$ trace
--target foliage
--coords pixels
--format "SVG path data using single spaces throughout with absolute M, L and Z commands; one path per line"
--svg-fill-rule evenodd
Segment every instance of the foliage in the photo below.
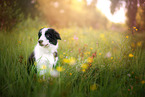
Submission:
M 34 7 L 35 2 L 32 2 L 33 0 L 32 1 L 28 0 L 24 0 L 23 2 L 20 0 L 0 0 L 0 14 L 1 12 L 0 17 L 0 30 L 9 30 L 13 28 L 16 24 L 24 19 L 24 17 L 26 18 L 29 14 L 33 16 L 35 12 Z
M 9 30 L 13 28 L 17 23 L 30 16 L 33 18 L 37 16 L 37 17 L 41 17 L 42 20 L 48 22 L 48 24 L 53 25 L 60 27 L 65 27 L 72 26 L 70 25 L 76 26 L 76 25 L 81 27 L 90 26 L 96 28 L 107 28 L 107 25 L 108 21 L 106 17 L 99 12 L 96 8 L 96 4 L 97 0 L 93 0 L 91 4 L 89 5 L 88 5 L 86 0 L 82 0 L 82 2 L 78 2 L 77 0 L 68 1 L 68 0 L 29 0 L 20 1 L 22 0 L 1 0 L 0 3 L 0 13 L 1 11 L 0 20 L 1 24 L 0 25 L 0 29 L 3 30 Z
M 144 10 L 145 6 L 145 0 L 110 0 L 111 2 L 111 12 L 114 13 L 119 8 L 123 5 L 125 4 L 126 5 L 127 13 L 126 12 L 127 19 L 127 23 L 128 27 L 132 29 L 133 32 L 133 27 L 134 27 L 138 26 L 136 27 L 140 29 L 138 30 L 144 30 L 145 23 L 144 19 L 145 15 L 144 12 L 145 14 Z M 141 21 L 143 22 L 140 22 Z
M 108 21 L 106 17 L 101 14 L 96 8 L 95 3 L 96 5 L 96 0 L 92 0 L 95 2 L 93 2 L 89 5 L 87 5 L 86 0 L 82 0 L 81 2 L 78 2 L 78 0 L 53 0 L 38 0 L 38 4 L 39 4 L 37 8 L 38 8 L 41 13 L 42 11 L 42 16 L 50 25 L 54 25 L 60 27 L 77 26 L 83 27 L 90 26 L 96 28 L 103 27 L 101 28 L 106 28 L 107 26 Z
M 127 23 L 130 28 L 135 27 L 136 27 L 136 20 L 137 6 L 137 0 L 127 0 L 126 4 L 127 3 L 126 5 L 127 11 L 126 15 L 128 19 L 127 18 Z
M 140 7 L 138 7 L 137 18 L 136 16 L 137 24 L 137 28 L 141 29 L 139 30 L 144 30 L 145 32 L 145 3 L 143 3 L 143 5 L 142 3 Z
M 57 29 L 59 28 L 54 27 L 60 34 L 62 39 L 59 43 L 58 55 L 59 57 L 58 67 L 56 69 L 60 72 L 60 76 L 56 78 L 52 77 L 48 79 L 43 80 L 38 78 L 32 73 L 28 76 L 27 69 L 27 61 L 28 57 L 33 50 L 37 42 L 37 34 L 39 30 L 42 26 L 46 26 L 46 24 L 39 21 L 36 17 L 35 21 L 29 19 L 24 22 L 18 24 L 15 29 L 12 30 L 12 33 L 0 33 L 0 80 L 0 97 L 42 97 L 40 96 L 48 97 L 109 97 L 144 97 L 145 83 L 145 73 L 144 75 L 145 67 L 144 63 L 145 63 L 144 57 L 145 51 L 141 48 L 144 46 L 143 41 L 139 40 L 135 40 L 136 36 L 132 37 L 129 33 L 125 32 L 120 33 L 116 32 L 101 30 L 95 30 L 92 28 L 82 28 L 74 27 Z

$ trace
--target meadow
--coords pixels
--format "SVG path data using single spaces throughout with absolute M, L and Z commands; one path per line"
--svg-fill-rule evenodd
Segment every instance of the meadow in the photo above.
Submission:
M 106 30 L 98 30 L 91 27 L 87 27 L 81 28 L 77 27 L 61 28 L 51 27 L 57 30 L 60 34 L 62 40 L 59 41 L 59 47 L 58 52 L 59 60 L 56 69 L 59 73 L 59 77 L 50 77 L 49 79 L 43 80 L 39 79 L 32 73 L 28 76 L 27 69 L 27 60 L 34 48 L 37 43 L 37 35 L 40 28 L 50 26 L 37 20 L 35 21 L 28 19 L 27 21 L 20 23 L 10 32 L 1 31 L 0 34 L 0 96 L 3 97 L 145 97 L 145 51 L 143 47 L 144 41 L 141 40 L 141 38 L 137 38 L 137 36 L 134 36 L 127 31 L 123 32 L 118 32 Z M 137 34 L 137 30 L 134 26 L 134 28 Z

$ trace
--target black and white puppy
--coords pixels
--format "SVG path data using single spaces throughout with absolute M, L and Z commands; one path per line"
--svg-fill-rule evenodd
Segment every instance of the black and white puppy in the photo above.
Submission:
M 38 42 L 29 58 L 29 63 L 34 64 L 35 61 L 36 63 L 36 68 L 37 72 L 39 75 L 43 75 L 49 72 L 50 72 L 50 71 L 56 64 L 58 60 L 57 52 L 58 46 L 58 41 L 56 40 L 61 40 L 61 38 L 58 32 L 57 33 L 54 29 L 50 28 L 44 28 L 40 29 L 40 30 L 38 34 Z M 30 67 L 29 70 L 30 72 Z

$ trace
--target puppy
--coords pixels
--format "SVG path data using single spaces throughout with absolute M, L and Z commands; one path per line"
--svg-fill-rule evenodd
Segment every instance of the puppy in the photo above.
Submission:
M 58 60 L 57 52 L 58 46 L 58 40 L 61 40 L 61 38 L 58 32 L 57 33 L 54 29 L 50 28 L 43 28 L 39 30 L 38 37 L 38 42 L 34 49 L 34 50 L 30 56 L 28 60 L 29 62 L 29 64 L 35 64 L 35 70 L 37 73 L 37 74 L 41 76 L 42 75 L 49 74 L 50 72 L 53 68 L 54 67 L 55 67 Z M 33 65 L 29 65 L 28 68 L 28 74 L 31 70 L 31 68 L 29 68 Z

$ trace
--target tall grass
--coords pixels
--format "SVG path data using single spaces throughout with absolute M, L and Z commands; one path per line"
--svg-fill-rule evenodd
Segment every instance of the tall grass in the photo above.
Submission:
M 99 30 L 95 30 L 91 28 L 79 28 L 75 27 L 69 28 L 60 28 L 62 29 L 55 28 L 60 34 L 62 39 L 59 43 L 59 47 L 58 51 L 59 59 L 57 67 L 61 67 L 60 74 L 58 78 L 51 77 L 47 80 L 40 80 L 33 74 L 28 75 L 27 70 L 27 61 L 28 57 L 33 50 L 37 42 L 37 34 L 40 28 L 46 25 L 38 20 L 33 21 L 29 19 L 28 20 L 17 25 L 17 27 L 10 32 L 0 32 L 0 81 L 0 96 L 5 97 L 141 97 L 145 96 L 144 92 L 145 90 L 145 73 L 144 75 L 145 67 L 145 56 L 145 52 L 142 48 L 143 44 L 144 43 L 137 40 L 132 42 L 133 39 L 132 36 L 124 32 L 120 33 L 111 31 Z

